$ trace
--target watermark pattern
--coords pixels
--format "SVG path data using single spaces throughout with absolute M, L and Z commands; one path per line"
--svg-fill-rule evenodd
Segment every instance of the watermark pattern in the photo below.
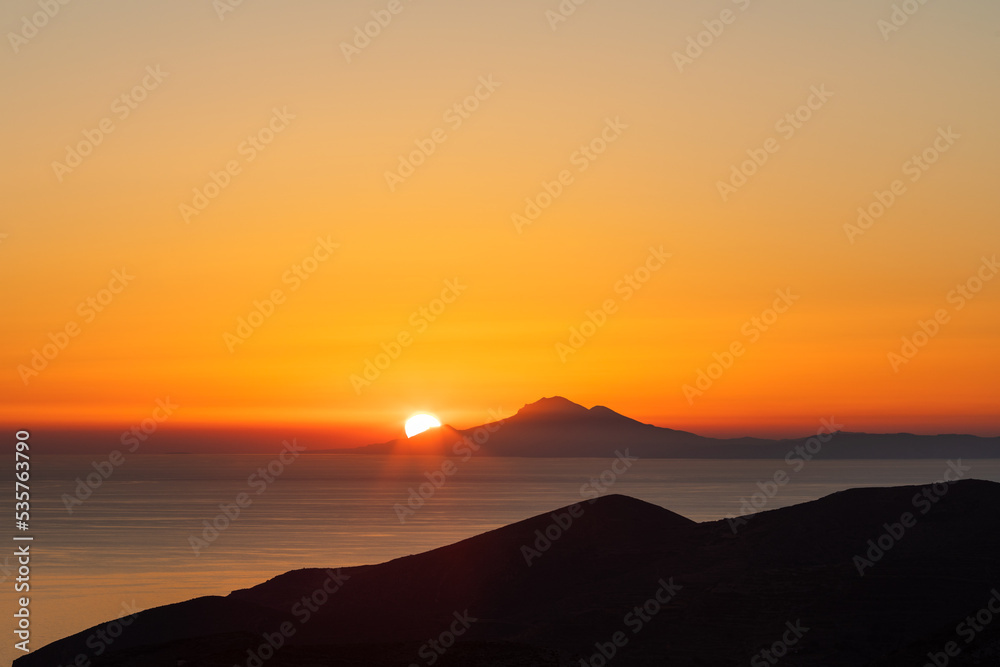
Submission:
M 620 303 L 613 297 L 607 299 L 595 310 L 587 310 L 583 321 L 578 325 L 571 326 L 566 341 L 558 341 L 555 345 L 555 351 L 561 362 L 565 364 L 571 356 L 580 350 L 608 321 L 609 317 L 615 315 L 619 310 Z M 662 244 L 659 248 L 650 247 L 648 256 L 644 262 L 616 282 L 613 289 L 615 293 L 621 296 L 621 303 L 629 301 L 652 278 L 653 274 L 662 269 L 672 254 L 664 252 Z
M 134 600 L 129 603 L 122 602 L 122 615 L 117 619 L 103 624 L 88 636 L 84 644 L 92 650 L 92 654 L 86 653 L 77 654 L 71 664 L 73 667 L 91 665 L 91 657 L 97 657 L 103 655 L 115 641 L 121 637 L 127 627 L 133 623 L 139 610 Z
M 747 149 L 748 159 L 731 166 L 730 175 L 726 181 L 719 180 L 716 185 L 722 201 L 726 202 L 752 179 L 774 154 L 778 153 L 781 148 L 781 143 L 776 137 L 769 137 L 760 148 Z M 791 112 L 787 113 L 774 124 L 774 129 L 785 142 L 792 139 L 828 102 L 835 94 L 826 89 L 825 85 L 813 85 L 810 90 L 810 94 L 804 103 Z
M 411 314 L 407 322 L 415 329 L 413 333 L 408 329 L 403 329 L 389 341 L 379 344 L 382 350 L 373 357 L 365 359 L 362 373 L 350 375 L 350 382 L 356 394 L 360 395 L 363 388 L 370 386 L 383 374 L 402 353 L 402 351 L 413 343 L 416 335 L 423 334 L 468 287 L 461 283 L 459 278 L 444 280 L 444 286 L 439 297 L 431 300 L 426 306 L 422 306 Z
M 31 358 L 28 364 L 20 364 L 17 369 L 20 378 L 26 387 L 33 378 L 38 377 L 68 346 L 71 340 L 82 333 L 82 325 L 76 319 L 67 321 L 58 331 L 48 333 L 49 342 L 31 350 Z M 127 267 L 114 271 L 106 287 L 101 289 L 94 296 L 89 296 L 78 304 L 76 311 L 85 324 L 89 324 L 112 303 L 117 295 L 122 293 L 135 277 L 127 272 Z
M 276 137 L 287 129 L 296 116 L 285 106 L 280 109 L 274 106 L 270 120 L 256 132 L 247 136 L 236 148 L 236 152 L 243 159 L 234 158 L 227 161 L 220 171 L 209 170 L 208 179 L 202 186 L 192 188 L 193 196 L 190 201 L 181 202 L 178 207 L 181 218 L 188 225 L 194 217 L 198 216 L 232 184 L 234 178 L 243 172 L 244 165 L 252 162 L 275 141 Z
M 672 55 L 675 64 L 682 75 L 686 67 L 691 65 L 704 54 L 706 50 L 716 43 L 725 31 L 727 26 L 734 24 L 739 15 L 728 8 L 721 11 L 718 18 L 704 20 L 702 24 L 705 29 L 693 35 L 688 36 L 685 48 L 681 51 L 674 51 Z M 738 7 L 741 12 L 745 12 L 751 5 L 753 0 L 732 0 Z
M 536 195 L 525 198 L 525 208 L 520 212 L 511 213 L 511 219 L 517 232 L 521 235 L 525 227 L 529 226 L 539 219 L 544 211 L 551 207 L 564 193 L 566 188 L 576 182 L 572 169 L 562 169 L 552 181 L 542 181 L 540 190 Z M 599 134 L 573 152 L 568 160 L 579 174 L 587 171 L 608 149 L 611 144 L 617 142 L 629 126 L 621 121 L 617 115 L 614 119 L 606 118 L 602 129 Z
M 866 232 L 893 207 L 900 198 L 908 192 L 908 187 L 904 179 L 895 179 L 890 185 L 888 189 L 883 191 L 877 190 L 873 192 L 874 200 L 867 205 L 858 208 L 858 216 L 854 224 L 844 224 L 843 228 L 850 244 L 855 244 L 856 238 Z M 927 171 L 940 160 L 941 156 L 952 148 L 961 136 L 953 131 L 950 125 L 947 129 L 939 126 L 937 136 L 929 146 L 903 163 L 901 170 L 911 183 L 917 183 Z
M 618 630 L 605 642 L 598 642 L 594 644 L 595 652 L 588 657 L 580 659 L 580 667 L 604 667 L 629 643 L 630 639 L 639 634 L 679 593 L 684 587 L 680 584 L 676 584 L 671 576 L 668 581 L 660 578 L 657 583 L 659 587 L 651 597 L 625 614 L 621 623 L 631 632 L 631 636 L 623 630 Z
M 30 15 L 22 16 L 20 26 L 17 32 L 8 32 L 8 39 L 14 53 L 18 54 L 22 48 L 26 45 L 61 12 L 63 7 L 69 4 L 73 0 L 37 0 L 37 4 L 40 10 Z
M 585 4 L 588 0 L 561 0 L 554 9 L 547 9 L 544 15 L 552 30 L 554 32 L 558 29 L 559 25 L 568 21 L 570 17 L 574 15 L 579 7 Z
M 82 165 L 84 159 L 92 155 L 108 136 L 117 129 L 116 120 L 120 122 L 125 121 L 148 98 L 150 93 L 158 89 L 169 73 L 164 72 L 158 66 L 146 66 L 146 73 L 141 82 L 115 99 L 109 107 L 114 117 L 108 116 L 101 119 L 94 128 L 87 128 L 82 131 L 82 138 L 73 145 L 66 145 L 66 152 L 63 162 L 53 161 L 51 166 L 58 182 L 63 183 L 66 176 Z
M 27 594 L 16 599 L 16 611 L 13 615 L 16 627 L 13 632 L 19 641 L 14 644 L 15 648 L 26 653 L 30 651 L 31 633 L 31 597 Z M 17 559 L 18 565 L 18 576 L 13 587 L 16 592 L 30 594 L 31 556 L 31 543 L 17 546 L 14 551 L 14 555 Z M 19 528 L 23 525 L 19 523 Z
M 599 474 L 581 485 L 579 492 L 582 498 L 592 501 L 603 495 L 617 482 L 619 477 L 629 470 L 639 458 L 629 454 L 628 449 L 623 452 L 616 451 L 617 456 L 610 466 Z
M 422 645 L 418 651 L 418 655 L 428 667 L 435 664 L 456 642 L 458 638 L 465 634 L 478 619 L 470 615 L 468 609 L 462 612 L 453 611 L 453 620 L 447 629 L 441 632 L 437 637 L 430 639 Z M 420 667 L 420 663 L 411 663 L 409 667 Z
M 253 497 L 247 492 L 240 492 L 231 503 L 222 503 L 218 505 L 220 512 L 210 520 L 206 519 L 202 521 L 204 528 L 199 535 L 191 534 L 187 540 L 194 554 L 198 556 L 219 538 L 222 532 L 226 530 L 241 516 L 242 512 L 253 504 Z M 294 439 L 290 442 L 284 441 L 284 449 L 270 462 L 253 473 L 247 478 L 247 486 L 258 496 L 266 491 L 282 474 L 288 466 L 294 463 L 305 449 Z
M 262 300 L 254 300 L 252 309 L 246 317 L 240 316 L 237 320 L 237 325 L 232 333 L 228 331 L 223 333 L 223 341 L 230 353 L 234 353 L 238 347 L 244 343 L 269 319 L 274 315 L 278 307 L 286 303 L 288 295 L 283 288 L 275 288 Z M 339 244 L 333 243 L 329 234 L 326 238 L 317 237 L 317 243 L 311 252 L 283 273 L 281 279 L 282 283 L 289 286 L 288 292 L 293 293 L 299 290 L 306 280 L 316 273 L 322 264 L 326 262 L 332 257 L 335 250 L 339 248 Z
M 437 150 L 438 146 L 446 142 L 449 137 L 447 129 L 439 127 L 431 131 L 428 136 L 414 140 L 415 149 L 406 154 L 398 155 L 398 164 L 395 170 L 385 172 L 385 179 L 390 191 L 395 193 L 399 186 L 405 183 Z M 481 108 L 482 103 L 489 99 L 503 83 L 495 81 L 492 75 L 479 77 L 479 84 L 471 95 L 452 105 L 443 115 L 443 120 L 451 131 L 457 131 L 477 111 Z
M 914 509 L 918 510 L 919 514 L 907 511 L 902 513 L 897 522 L 883 524 L 884 532 L 876 538 L 868 540 L 867 549 L 863 555 L 854 555 L 853 562 L 860 577 L 865 576 L 866 570 L 872 567 L 878 562 L 902 540 L 908 530 L 915 526 L 919 517 L 928 514 L 941 499 L 945 497 L 950 489 L 950 484 L 962 479 L 971 470 L 971 466 L 963 465 L 960 458 L 956 461 L 948 461 L 948 467 L 943 474 L 943 479 L 925 487 L 911 498 L 911 503 Z
M 932 339 L 939 335 L 943 327 L 950 323 L 952 315 L 947 308 L 938 308 L 930 319 L 917 321 L 917 327 L 911 335 L 902 337 L 902 342 L 898 352 L 890 351 L 887 355 L 888 362 L 895 373 L 899 372 L 900 368 L 914 359 L 921 350 L 927 346 Z M 1000 273 L 1000 267 L 995 254 L 992 258 L 982 257 L 982 261 L 976 272 L 965 281 L 955 286 L 946 296 L 947 302 L 954 306 L 954 312 L 960 311 L 984 289 L 985 285 Z
M 92 461 L 91 467 L 95 470 L 82 479 L 77 476 L 74 495 L 62 494 L 61 499 L 68 513 L 73 515 L 75 506 L 81 505 L 87 500 L 112 476 L 115 471 L 125 463 L 126 458 L 122 451 L 115 449 L 103 461 Z M 130 430 L 123 432 L 120 438 L 121 443 L 128 446 L 128 453 L 135 453 L 142 443 L 158 430 L 160 424 L 169 419 L 180 406 L 173 403 L 168 396 L 166 399 L 155 399 L 156 406 L 149 417 L 142 420 L 139 425 L 133 425 Z
M 406 504 L 397 503 L 392 506 L 401 525 L 405 524 L 407 520 L 416 514 L 447 482 L 459 469 L 459 464 L 469 461 L 489 439 L 491 435 L 500 429 L 505 422 L 501 416 L 502 410 L 492 408 L 489 412 L 490 422 L 475 429 L 471 436 L 464 435 L 452 445 L 452 453 L 457 459 L 445 458 L 436 470 L 423 473 L 426 480 L 417 487 L 410 487 Z
M 776 496 L 782 487 L 788 484 L 794 475 L 798 473 L 821 452 L 823 445 L 831 440 L 835 434 L 843 429 L 843 424 L 838 424 L 832 416 L 829 420 L 824 418 L 815 436 L 789 450 L 783 460 L 791 470 L 777 469 L 769 480 L 758 480 L 756 484 L 758 490 L 749 497 L 740 497 L 740 515 L 727 517 L 727 524 L 734 534 L 758 512 L 764 509 L 768 502 Z
M 734 364 L 737 359 L 745 354 L 747 347 L 742 340 L 736 339 L 721 353 L 713 353 L 713 362 L 704 369 L 697 369 L 695 383 L 682 385 L 682 392 L 689 405 L 693 405 L 695 398 L 703 396 Z M 764 309 L 759 316 L 755 316 L 744 322 L 739 332 L 752 344 L 757 342 L 779 319 L 785 313 L 802 297 L 792 293 L 791 288 L 776 291 L 777 297 L 769 308 Z
M 909 21 L 930 0 L 905 0 L 899 4 L 893 4 L 892 11 L 887 19 L 878 19 L 876 25 L 883 37 L 884 41 L 888 42 L 892 34 L 902 29 Z
M 212 7 L 215 10 L 220 22 L 225 20 L 227 14 L 234 12 L 243 5 L 245 0 L 212 0 Z
M 995 588 L 990 591 L 991 596 L 984 606 L 975 613 L 968 616 L 956 626 L 955 633 L 964 640 L 964 645 L 968 647 L 1000 614 L 1000 592 Z M 931 652 L 927 654 L 928 660 L 923 667 L 946 667 L 951 663 L 951 659 L 959 656 L 962 651 L 962 645 L 955 641 L 948 641 L 940 652 Z
M 584 515 L 585 509 L 582 503 L 575 503 L 566 508 L 564 512 L 554 512 L 549 515 L 550 523 L 543 529 L 535 529 L 534 538 L 533 543 L 521 545 L 520 551 L 528 567 L 551 548 L 572 526 L 574 522 Z M 629 454 L 629 450 L 625 448 L 624 452 L 616 450 L 616 458 L 610 467 L 596 478 L 592 478 L 581 486 L 580 494 L 589 505 L 596 501 L 599 495 L 605 492 L 617 481 L 619 476 L 630 469 L 639 458 Z M 619 462 L 624 468 L 619 470 Z
M 763 649 L 752 657 L 750 662 L 752 667 L 766 667 L 776 664 L 792 650 L 801 640 L 810 628 L 803 626 L 801 619 L 794 622 L 786 621 L 785 625 L 786 629 L 780 638 L 774 642 L 767 648 Z
M 300 629 L 312 619 L 317 612 L 330 602 L 332 596 L 338 592 L 350 578 L 349 574 L 343 572 L 339 569 L 335 571 L 326 569 L 327 576 L 322 584 L 293 604 L 289 612 L 296 618 L 298 625 L 290 621 L 285 621 L 273 632 L 262 633 L 262 641 L 258 646 L 246 649 L 247 658 L 244 662 L 245 667 L 260 667 L 269 660 L 297 634 Z
M 349 65 L 352 61 L 371 45 L 373 40 L 379 37 L 385 29 L 389 27 L 396 17 L 404 11 L 407 6 L 400 0 L 390 0 L 385 8 L 371 11 L 372 20 L 355 27 L 353 38 L 350 42 L 344 40 L 340 44 L 340 49 Z M 411 4 L 414 0 L 407 0 Z

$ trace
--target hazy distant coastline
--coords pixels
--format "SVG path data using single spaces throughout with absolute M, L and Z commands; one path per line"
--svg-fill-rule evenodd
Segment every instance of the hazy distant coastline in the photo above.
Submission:
M 848 431 L 832 416 L 817 419 L 815 432 L 794 438 L 716 438 L 639 422 L 600 405 L 589 409 L 559 396 L 528 403 L 510 418 L 461 430 L 445 425 L 410 438 L 401 437 L 385 442 L 353 447 L 342 447 L 328 429 L 315 426 L 242 428 L 184 428 L 160 430 L 141 443 L 133 455 L 268 454 L 281 450 L 283 440 L 295 438 L 307 447 L 306 454 L 371 455 L 394 454 L 421 455 L 452 455 L 457 443 L 467 438 L 477 445 L 477 456 L 512 457 L 587 458 L 614 456 L 616 450 L 627 447 L 633 455 L 645 458 L 710 459 L 777 459 L 814 457 L 828 459 L 897 459 L 1000 458 L 1000 438 L 963 434 L 861 433 Z M 42 452 L 50 454 L 106 454 L 112 449 L 126 450 L 122 431 L 41 428 L 32 430 Z

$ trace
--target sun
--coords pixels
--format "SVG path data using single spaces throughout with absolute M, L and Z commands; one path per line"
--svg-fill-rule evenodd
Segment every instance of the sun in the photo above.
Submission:
M 418 414 L 409 418 L 405 423 L 405 430 L 407 437 L 411 437 L 415 435 L 423 432 L 431 428 L 440 427 L 441 423 L 437 418 L 429 414 Z

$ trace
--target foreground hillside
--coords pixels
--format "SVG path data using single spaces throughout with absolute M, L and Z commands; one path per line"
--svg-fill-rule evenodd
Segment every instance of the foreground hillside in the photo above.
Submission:
M 755 515 L 740 524 L 724 521 L 697 524 L 660 507 L 623 496 L 611 496 L 537 516 L 451 545 L 378 565 L 332 570 L 297 570 L 225 597 L 205 597 L 140 613 L 100 657 L 87 645 L 101 626 L 60 641 L 16 661 L 16 667 L 71 665 L 82 655 L 95 667 L 137 665 L 184 667 L 251 665 L 559 665 L 602 664 L 606 654 L 614 665 L 770 665 L 912 665 L 921 665 L 933 655 L 950 649 L 949 665 L 997 664 L 1000 632 L 1000 595 L 1000 484 L 971 480 L 933 486 L 849 490 L 808 503 Z

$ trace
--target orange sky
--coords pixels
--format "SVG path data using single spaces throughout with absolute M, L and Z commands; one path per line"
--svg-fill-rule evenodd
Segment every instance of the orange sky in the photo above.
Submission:
M 563 22 L 546 15 L 558 2 L 401 2 L 387 20 L 388 2 L 246 2 L 220 16 L 212 3 L 70 3 L 32 33 L 37 3 L 17 0 L 0 9 L 9 47 L 0 64 L 4 87 L 0 281 L 5 314 L 0 346 L 0 420 L 12 426 L 89 424 L 116 427 L 149 415 L 159 397 L 181 405 L 170 424 L 309 424 L 351 429 L 357 442 L 394 435 L 406 415 L 425 409 L 460 427 L 556 393 L 589 406 L 601 403 L 644 421 L 711 434 L 786 434 L 813 432 L 820 418 L 834 416 L 849 430 L 999 433 L 1000 285 L 989 262 L 1000 250 L 997 196 L 1000 101 L 997 2 L 927 3 L 893 31 L 891 1 L 587 2 Z M 588 310 L 602 325 L 576 349 L 571 328 L 588 321 Z M 364 47 L 343 48 L 376 19 L 388 22 Z M 903 336 L 924 343 L 903 364 Z M 256 304 L 269 316 L 239 333 Z M 876 213 L 885 212 L 858 226 L 859 206 Z

